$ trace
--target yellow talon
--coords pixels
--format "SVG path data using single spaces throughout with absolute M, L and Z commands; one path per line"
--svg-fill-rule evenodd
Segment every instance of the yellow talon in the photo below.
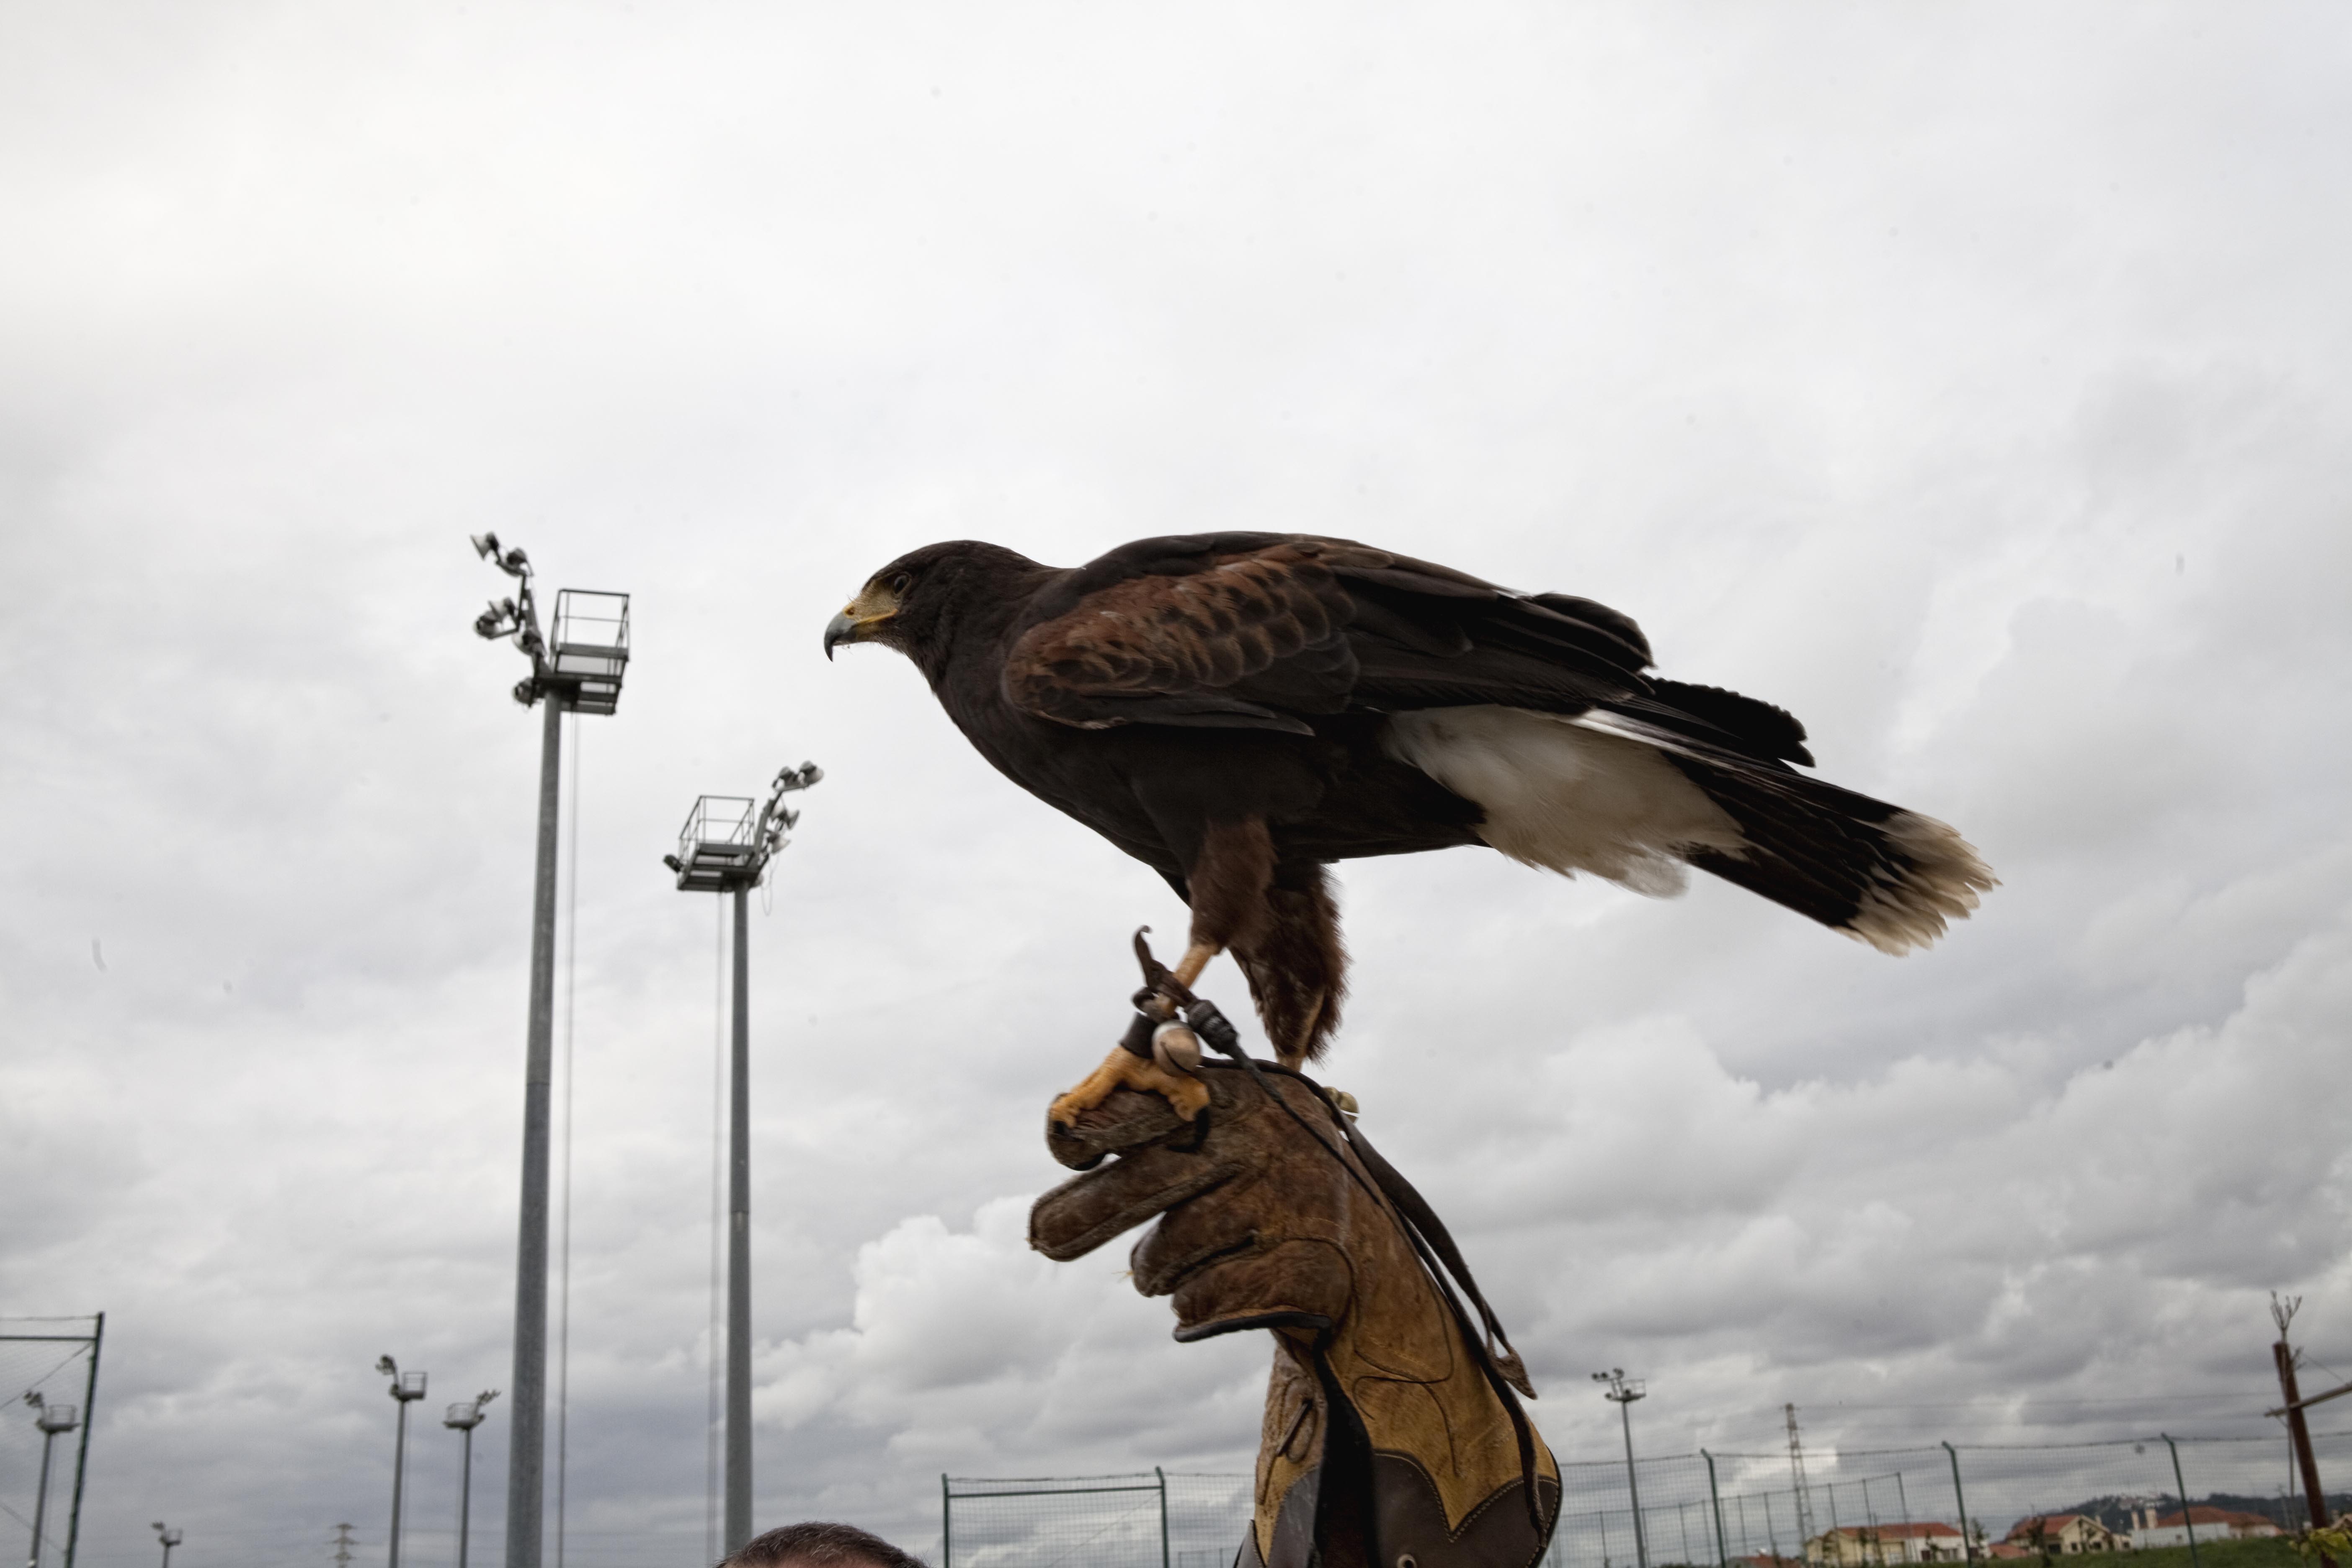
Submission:
M 1158 1094 L 1168 1100 L 1183 1121 L 1192 1121 L 1212 1100 L 1204 1083 L 1160 1066 L 1156 1061 L 1135 1056 L 1122 1047 L 1114 1047 L 1102 1064 L 1082 1082 L 1055 1100 L 1049 1110 L 1049 1121 L 1072 1127 L 1080 1114 L 1102 1104 L 1117 1089 L 1127 1088 Z

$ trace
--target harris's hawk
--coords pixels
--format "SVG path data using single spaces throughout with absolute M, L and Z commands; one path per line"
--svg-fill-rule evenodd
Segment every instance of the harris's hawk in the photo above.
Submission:
M 877 641 L 911 658 L 956 725 L 1001 773 L 1158 870 L 1192 909 L 1190 945 L 1174 973 L 1187 986 L 1221 950 L 1237 958 L 1278 1058 L 1289 1066 L 1319 1056 L 1339 1021 L 1345 958 L 1326 867 L 1333 860 L 1486 844 L 1523 863 L 1570 875 L 1586 871 L 1652 896 L 1679 892 L 1693 865 L 1891 954 L 1928 944 L 1996 881 L 1973 848 L 1944 823 L 1811 778 L 1803 726 L 1778 707 L 1720 689 L 1655 679 L 1643 633 L 1624 615 L 1582 597 L 1510 592 L 1455 570 L 1336 538 L 1238 531 L 1137 540 L 1077 568 L 1051 568 L 985 542 L 942 542 L 909 552 L 877 572 L 826 629 L 824 647 Z M 1150 1081 L 1183 1105 L 1196 1085 Z

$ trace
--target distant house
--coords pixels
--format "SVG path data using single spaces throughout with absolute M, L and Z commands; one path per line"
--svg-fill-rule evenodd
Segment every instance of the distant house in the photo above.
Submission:
M 1964 1561 L 1966 1553 L 1960 1531 L 1949 1524 L 1932 1521 L 1837 1528 L 1812 1538 L 1805 1543 L 1805 1557 L 1810 1568 L 1876 1568 L 1880 1565 Z
M 2030 1516 L 2016 1522 L 2007 1533 L 2004 1544 L 2020 1547 L 2037 1556 L 2045 1552 L 2052 1555 L 2115 1552 L 2119 1545 L 2116 1533 L 2096 1520 L 2079 1513 Z
M 2159 1515 L 2152 1510 L 2135 1515 L 2135 1525 L 2144 1516 L 2148 1522 L 2131 1532 L 2131 1545 L 2139 1548 L 2188 1544 L 2191 1523 L 2200 1540 L 2269 1538 L 2284 1533 L 2274 1521 L 2261 1514 L 2194 1504 L 2184 1512 L 2178 1510 Z

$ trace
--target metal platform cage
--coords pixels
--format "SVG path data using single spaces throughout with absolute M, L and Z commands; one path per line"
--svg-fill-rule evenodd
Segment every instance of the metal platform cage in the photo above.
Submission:
M 757 872 L 756 805 L 751 798 L 705 795 L 698 799 L 679 834 L 677 886 L 680 890 L 722 891 L 749 884 Z
M 582 712 L 609 715 L 615 710 L 629 655 L 629 595 L 564 588 L 557 596 L 547 668 L 554 682 L 565 689 L 570 708 Z

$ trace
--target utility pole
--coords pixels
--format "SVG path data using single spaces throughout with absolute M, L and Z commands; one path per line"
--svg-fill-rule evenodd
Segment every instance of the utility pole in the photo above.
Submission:
M 28 1568 L 39 1568 L 46 1525 L 46 1511 L 54 1443 L 58 1436 L 74 1431 L 79 1423 L 77 1406 L 47 1404 L 37 1390 L 28 1390 L 22 1398 L 36 1413 L 36 1424 L 43 1437 Z
M 445 1412 L 444 1426 L 462 1432 L 463 1439 L 463 1456 L 461 1468 L 461 1493 L 457 1568 L 467 1568 L 470 1529 L 470 1495 L 471 1451 L 474 1431 L 486 1418 L 485 1406 L 497 1396 L 497 1390 L 486 1390 L 472 1400 L 450 1405 Z
M 629 656 L 628 595 L 567 589 L 558 593 L 551 639 L 541 634 L 532 586 L 532 567 L 520 548 L 502 548 L 495 533 L 474 537 L 475 550 L 520 584 L 516 596 L 493 602 L 475 622 L 476 634 L 490 641 L 507 637 L 531 660 L 531 674 L 513 689 L 516 700 L 527 708 L 544 700 L 536 851 L 512 1382 L 514 1411 L 509 1458 L 506 1568 L 540 1568 L 544 1510 L 544 1445 L 551 1121 L 559 791 L 562 712 L 610 714 L 615 710 Z
M 1814 1523 L 1798 1423 L 1793 1403 L 1783 1405 L 1798 1521 L 1800 1560 L 1805 1559 L 1807 1545 L 1814 1536 Z
M 1632 1507 L 1638 1568 L 1649 1568 L 1645 1528 L 1639 1497 L 1633 1450 L 1630 1430 L 1630 1404 L 1645 1396 L 1645 1384 L 1640 1380 L 1627 1380 L 1622 1368 L 1591 1373 L 1593 1380 L 1609 1384 L 1603 1397 L 1618 1405 L 1623 1431 L 1629 1492 Z
M 749 797 L 699 797 L 681 830 L 677 853 L 663 857 L 680 890 L 730 893 L 733 903 L 730 1077 L 723 1552 L 730 1556 L 751 1538 L 751 1323 L 750 1238 L 748 893 L 761 884 L 771 858 L 789 842 L 785 836 L 800 817 L 782 805 L 785 795 L 807 789 L 821 780 L 823 772 L 814 762 L 777 773 L 767 802 L 754 814 Z
M 2282 1300 L 2274 1291 L 2271 1298 L 2271 1313 L 2279 1335 L 2272 1348 L 2284 1404 L 2284 1410 L 2310 1515 L 2312 1529 L 2325 1528 L 2331 1523 L 2308 1431 L 2304 1402 L 2299 1394 L 2296 1374 L 2296 1355 L 2286 1338 L 2289 1326 L 2301 1304 L 2301 1296 Z M 2189 1505 L 2184 1496 L 2184 1511 Z
M 387 1568 L 399 1568 L 404 1496 L 405 1435 L 408 1405 L 425 1396 L 427 1374 L 422 1371 L 403 1373 L 389 1354 L 380 1357 L 375 1370 L 393 1378 L 388 1392 L 396 1402 L 397 1413 L 395 1453 L 391 1521 L 388 1542 Z

